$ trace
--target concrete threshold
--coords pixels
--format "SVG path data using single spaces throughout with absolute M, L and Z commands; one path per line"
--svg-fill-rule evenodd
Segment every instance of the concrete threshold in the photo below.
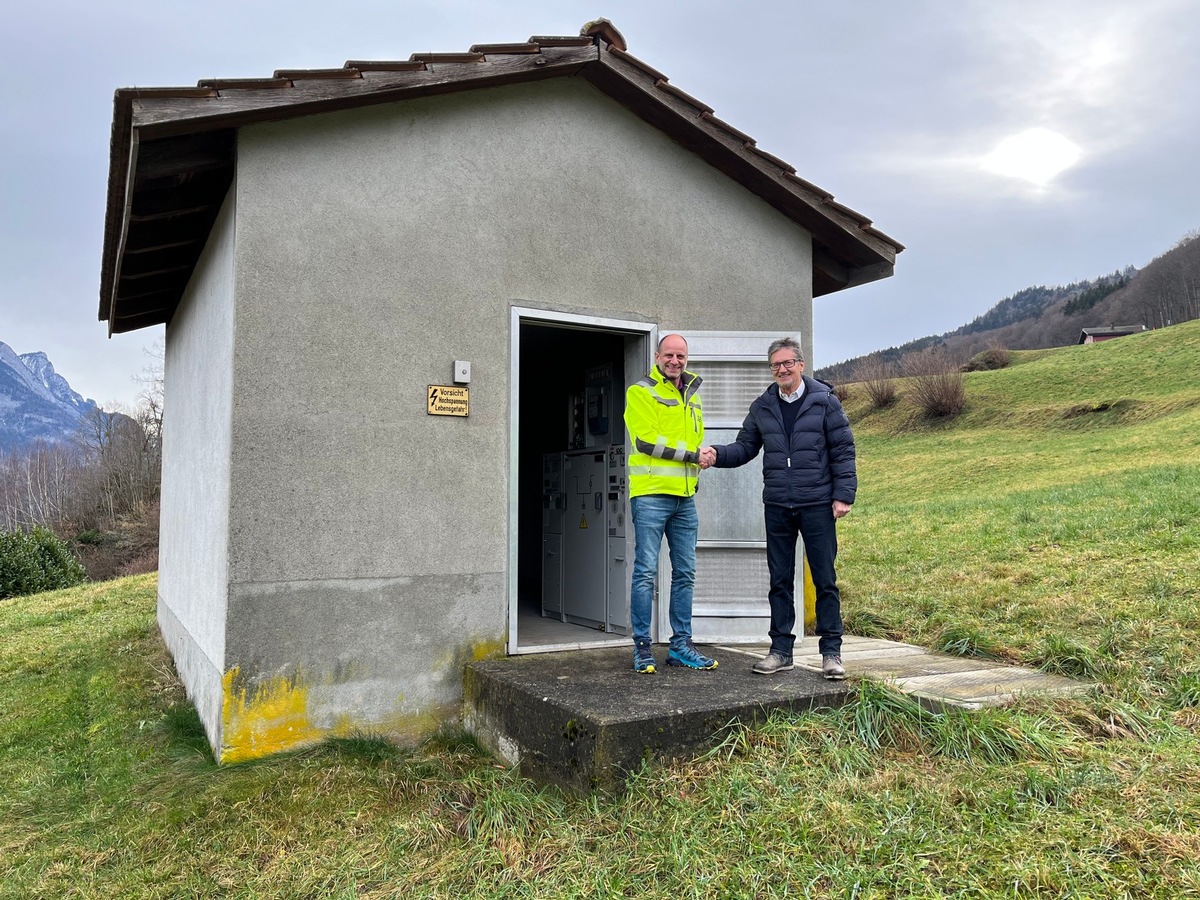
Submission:
M 766 654 L 768 645 L 717 644 L 704 649 L 721 663 L 716 670 L 702 671 L 665 666 L 666 647 L 654 647 L 659 670 L 653 675 L 636 675 L 631 667 L 632 646 L 514 656 L 470 664 L 464 674 L 465 725 L 484 743 L 528 777 L 580 792 L 621 790 L 628 776 L 647 760 L 689 757 L 715 746 L 730 726 L 759 724 L 774 710 L 800 711 L 845 704 L 857 678 L 885 681 L 931 705 L 974 709 L 1004 704 L 1022 696 L 1076 694 L 1092 689 L 1093 685 L 997 662 L 956 657 L 897 642 L 845 636 L 841 653 L 848 681 L 826 681 L 820 674 L 821 659 L 813 636 L 797 644 L 796 669 L 768 677 L 751 673 L 752 662 Z

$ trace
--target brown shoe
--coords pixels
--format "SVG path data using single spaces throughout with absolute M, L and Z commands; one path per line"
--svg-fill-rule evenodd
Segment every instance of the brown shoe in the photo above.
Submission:
M 843 680 L 845 677 L 845 670 L 843 666 L 839 655 L 824 655 L 822 658 L 822 673 L 827 680 Z
M 753 665 L 752 672 L 760 674 L 774 674 L 778 672 L 790 670 L 794 668 L 793 660 L 791 656 L 785 656 L 776 652 L 771 652 L 764 658 Z

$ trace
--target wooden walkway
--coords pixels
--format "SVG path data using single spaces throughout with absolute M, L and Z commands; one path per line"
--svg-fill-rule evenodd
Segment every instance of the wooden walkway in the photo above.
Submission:
M 1022 667 L 974 658 L 958 657 L 899 642 L 846 635 L 843 639 L 842 660 L 849 679 L 864 678 L 891 683 L 900 690 L 927 701 L 969 709 L 1006 704 L 1022 696 L 1073 695 L 1088 692 L 1095 685 Z M 767 653 L 768 645 L 718 644 L 722 666 L 738 664 L 730 653 L 745 654 L 747 665 Z M 815 637 L 806 636 L 796 649 L 795 660 L 797 667 L 819 672 L 821 664 Z

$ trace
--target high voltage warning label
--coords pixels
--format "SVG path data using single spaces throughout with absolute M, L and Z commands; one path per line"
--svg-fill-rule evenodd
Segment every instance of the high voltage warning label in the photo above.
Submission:
M 429 415 L 455 416 L 466 417 L 469 413 L 469 391 L 468 387 L 436 385 L 428 385 L 427 411 Z

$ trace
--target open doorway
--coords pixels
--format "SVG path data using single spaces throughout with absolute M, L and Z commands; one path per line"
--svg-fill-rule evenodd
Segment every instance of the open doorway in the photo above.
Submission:
M 625 467 L 624 391 L 649 366 L 656 325 L 578 317 L 539 310 L 513 310 L 511 470 L 515 489 L 510 493 L 510 576 L 509 653 L 523 653 L 605 646 L 627 641 L 629 564 L 632 559 L 633 533 L 626 525 L 628 513 L 628 482 Z

